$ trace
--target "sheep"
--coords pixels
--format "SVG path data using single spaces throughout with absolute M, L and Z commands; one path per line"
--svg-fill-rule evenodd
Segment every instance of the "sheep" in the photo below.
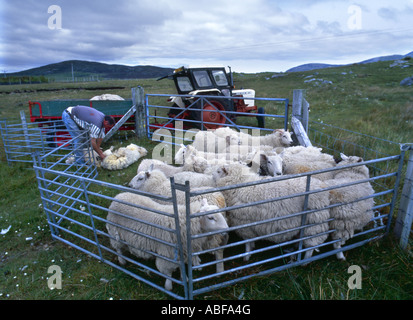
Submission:
M 161 170 L 155 170 L 151 167 L 148 171 L 138 173 L 129 183 L 129 187 L 142 191 L 164 196 L 171 197 L 172 193 L 170 181 Z M 176 173 L 177 179 L 176 183 L 184 183 L 188 178 L 192 178 L 190 182 L 191 191 L 207 190 L 213 186 L 205 186 L 206 183 L 213 183 L 212 177 L 208 177 L 204 175 L 200 174 L 193 175 L 193 172 Z M 221 192 L 213 192 L 189 198 L 191 202 L 198 201 L 202 198 L 207 200 L 212 205 L 214 205 L 221 209 L 226 207 L 225 198 Z M 208 239 L 213 243 L 227 244 L 228 239 L 227 235 L 215 234 Z M 186 201 L 185 193 L 178 190 L 176 192 L 176 199 L 178 204 L 184 205 Z M 217 261 L 223 258 L 223 250 L 218 250 L 214 252 Z M 217 272 L 221 272 L 225 269 L 222 262 L 216 265 Z M 159 200 L 153 200 L 162 204 L 167 204 L 165 201 Z M 225 216 L 225 212 L 221 213 Z M 200 186 L 204 183 L 203 187 Z
M 103 94 L 101 95 L 95 96 L 90 99 L 90 100 L 94 101 L 92 100 L 125 100 L 125 99 L 118 95 L 110 94 Z
M 227 214 L 229 227 L 241 226 L 251 223 L 258 223 L 251 226 L 235 230 L 242 239 L 250 239 L 261 236 L 265 236 L 277 232 L 282 234 L 269 236 L 267 240 L 278 243 L 290 240 L 299 235 L 302 217 L 298 215 L 287 217 L 304 210 L 304 196 L 300 196 L 236 209 L 228 209 Z M 233 189 L 222 189 L 228 207 L 246 204 L 253 202 L 277 198 L 304 192 L 306 188 L 306 178 L 301 177 L 288 180 L 280 180 Z M 326 240 L 328 227 L 329 210 L 323 209 L 329 205 L 329 192 L 317 192 L 309 196 L 308 209 L 320 210 L 307 214 L 307 224 L 314 224 L 302 230 L 304 237 L 311 237 L 303 241 L 303 245 L 307 248 L 321 244 Z M 213 175 L 218 188 L 233 185 L 262 180 L 264 178 L 238 164 L 233 164 L 218 168 Z M 311 190 L 318 189 L 322 190 L 324 186 L 318 179 L 311 179 Z M 246 247 L 246 252 L 250 252 L 254 245 L 253 242 L 247 242 Z M 311 258 L 314 249 L 308 249 L 305 254 L 305 258 Z M 262 221 L 276 218 L 281 218 L 274 221 L 261 223 Z M 244 259 L 249 260 L 249 254 Z
M 244 163 L 248 166 L 256 169 L 259 174 L 272 176 L 281 175 L 283 168 L 283 160 L 271 147 L 267 152 L 251 150 L 253 151 L 245 154 L 239 153 L 212 153 L 200 151 L 190 145 L 186 146 L 182 145 L 175 157 L 175 162 L 189 163 L 198 161 L 198 164 L 211 167 L 222 164 L 239 162 Z M 202 158 L 206 158 L 206 161 L 202 162 Z M 198 155 L 201 159 L 197 160 Z M 205 172 L 205 168 L 202 172 Z
M 86 148 L 82 150 L 83 154 L 83 159 L 88 163 L 95 163 L 99 168 L 101 165 L 101 159 L 97 152 L 91 148 Z M 75 156 L 72 155 L 66 158 L 65 163 L 67 164 L 73 164 L 75 161 Z M 112 154 L 113 148 L 113 146 L 108 149 L 102 152 L 107 156 L 111 154 Z
M 181 144 L 181 147 L 176 154 L 174 159 L 176 163 L 183 163 L 184 165 L 196 157 L 204 158 L 207 162 L 213 165 L 217 164 L 221 164 L 233 162 L 244 161 L 253 157 L 254 153 L 243 155 L 236 153 L 230 153 L 222 152 L 224 153 L 207 152 L 198 150 L 191 145 L 186 146 Z
M 295 146 L 283 149 L 280 153 L 280 155 L 283 160 L 283 174 L 296 174 L 331 168 L 334 168 L 336 165 L 336 161 L 332 155 L 321 152 L 321 148 L 311 146 L 307 147 L 301 146 Z M 312 176 L 321 180 L 327 180 L 332 179 L 334 175 L 334 171 L 328 171 L 328 172 L 317 174 Z
M 137 161 L 142 157 L 147 155 L 147 150 L 144 148 L 131 143 L 126 147 L 121 147 L 114 151 L 112 149 L 111 153 L 104 158 L 101 163 L 102 168 L 109 170 L 118 170 L 123 169 L 129 166 Z
M 225 138 L 222 138 L 214 134 L 210 129 L 206 131 L 201 131 L 197 132 L 192 143 L 193 147 L 200 151 L 213 152 L 220 153 L 225 150 L 228 145 L 237 145 L 241 143 L 240 138 L 237 134 L 233 134 Z
M 106 226 L 110 239 L 110 244 L 118 254 L 118 260 L 121 265 L 125 265 L 126 261 L 120 256 L 125 248 L 132 254 L 139 258 L 148 259 L 155 259 L 156 268 L 168 277 L 172 277 L 172 273 L 178 268 L 177 264 L 164 259 L 176 260 L 176 249 L 155 239 L 173 244 L 177 243 L 176 234 L 160 228 L 176 229 L 175 218 L 143 209 L 147 208 L 167 213 L 174 214 L 174 207 L 170 205 L 162 205 L 145 196 L 126 192 L 117 195 L 109 207 Z M 191 235 L 222 230 L 224 233 L 228 226 L 221 213 L 215 213 L 190 219 Z M 182 245 L 185 263 L 188 259 L 187 246 L 186 207 L 179 204 L 177 207 Z M 207 248 L 219 247 L 221 243 L 208 243 L 209 237 L 201 237 L 191 241 L 193 254 Z M 204 200 L 191 203 L 191 214 L 217 210 L 216 206 L 210 205 Z M 166 278 L 164 286 L 166 290 L 172 290 L 172 279 Z M 199 256 L 192 256 L 192 263 L 195 267 L 201 263 Z M 145 207 L 139 208 L 134 205 Z
M 160 170 L 168 177 L 174 176 L 175 174 L 183 171 L 183 167 L 181 166 L 176 166 L 170 165 L 160 160 L 154 159 L 143 159 L 139 165 L 137 169 L 137 173 L 144 171 L 148 171 L 151 166 L 154 169 Z
M 283 160 L 277 153 L 273 152 L 260 152 L 255 154 L 253 158 L 249 161 L 247 161 L 247 166 L 258 170 L 255 171 L 261 176 L 278 176 L 283 174 Z
M 168 178 L 182 172 L 189 171 L 203 173 L 208 165 L 206 160 L 200 158 L 200 159 L 188 161 L 182 166 L 176 166 L 168 164 L 160 160 L 154 159 L 146 159 L 142 160 L 138 167 L 137 172 L 138 173 L 142 171 L 147 171 L 153 164 L 153 168 L 162 171 Z
M 215 187 L 215 183 L 213 178 L 212 175 L 211 175 L 189 171 L 181 171 L 183 172 L 176 173 L 174 176 L 174 180 L 176 183 L 185 184 L 185 181 L 190 181 L 190 184 L 191 188 L 208 187 Z
M 374 215 L 373 210 L 374 204 L 374 200 L 372 196 L 375 192 L 370 183 L 366 182 L 346 187 L 340 187 L 341 185 L 369 178 L 369 169 L 364 165 L 347 168 L 344 168 L 335 172 L 334 178 L 329 180 L 323 181 L 330 187 L 338 187 L 330 191 L 330 204 L 344 204 L 330 208 L 330 216 L 335 219 L 330 222 L 330 229 L 336 229 L 332 234 L 332 240 L 341 240 L 333 244 L 335 249 L 339 249 L 348 239 L 352 238 L 356 230 L 362 230 L 372 219 Z M 352 164 L 362 162 L 362 158 L 355 156 L 348 156 L 341 154 L 342 161 L 337 164 L 338 167 Z M 344 252 L 338 252 L 336 255 L 339 260 L 345 260 Z M 365 197 L 369 199 L 357 200 Z
M 241 131 L 242 132 L 238 132 L 229 128 L 219 128 L 213 131 L 214 134 L 221 139 L 231 136 L 234 142 L 237 135 L 239 138 L 239 143 L 237 144 L 244 145 L 260 146 L 265 145 L 270 146 L 274 148 L 277 147 L 290 147 L 293 142 L 289 130 L 280 129 L 276 129 L 270 134 L 262 136 L 253 136 Z
M 139 172 L 129 183 L 129 187 L 135 189 L 155 194 L 172 197 L 170 181 L 168 177 L 161 171 L 150 167 L 149 170 Z M 176 183 L 185 183 L 186 180 L 190 181 L 190 186 L 192 191 L 214 187 L 215 184 L 212 176 L 200 174 L 192 175 L 194 174 L 191 172 L 176 173 L 177 179 Z M 206 194 L 202 196 L 208 200 L 210 204 L 216 205 L 221 208 L 226 207 L 224 196 L 219 192 L 213 192 L 215 193 Z M 185 193 L 177 190 L 176 194 L 178 203 L 183 204 L 185 203 Z M 191 197 L 191 199 L 195 199 L 198 197 Z
M 265 145 L 273 147 L 273 148 L 278 147 L 290 147 L 293 142 L 290 132 L 288 130 L 280 129 L 275 129 L 272 133 L 262 136 L 252 136 L 241 132 L 241 144 L 245 146 L 245 144 L 254 146 L 257 145 Z

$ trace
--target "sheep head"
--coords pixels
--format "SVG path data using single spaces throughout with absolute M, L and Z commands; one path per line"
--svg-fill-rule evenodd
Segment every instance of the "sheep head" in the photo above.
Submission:
M 342 160 L 336 165 L 339 166 L 345 166 L 351 164 L 364 162 L 363 158 L 356 156 L 346 156 L 345 154 L 341 153 L 340 155 Z M 366 177 L 369 177 L 369 171 L 368 167 L 364 165 L 360 165 L 355 167 L 344 169 L 337 172 L 336 176 L 341 173 L 343 172 L 352 171 L 356 173 L 358 173 Z
M 269 176 L 275 176 L 282 175 L 283 171 L 283 159 L 277 154 L 268 156 L 264 154 L 260 154 L 260 166 L 264 166 L 268 172 Z
M 145 181 L 149 178 L 150 174 L 149 172 L 145 171 L 140 171 L 129 183 L 129 187 L 135 189 L 141 189 L 145 183 Z
M 150 177 L 153 170 L 154 165 L 152 163 L 150 167 L 147 171 L 142 171 L 137 174 L 129 183 L 129 187 L 131 188 L 140 190 L 141 189 L 144 187 L 145 183 Z
M 282 145 L 287 147 L 292 145 L 293 141 L 290 134 L 289 130 L 279 129 L 277 129 L 273 131 L 273 133 L 280 141 Z
M 222 213 L 218 212 L 219 213 L 216 213 L 205 215 L 201 217 L 201 230 L 204 232 L 208 232 L 221 230 L 229 228 L 228 227 L 228 225 Z M 201 202 L 201 206 L 199 212 L 201 213 L 219 209 L 218 206 L 214 205 L 209 205 L 207 199 L 203 198 Z

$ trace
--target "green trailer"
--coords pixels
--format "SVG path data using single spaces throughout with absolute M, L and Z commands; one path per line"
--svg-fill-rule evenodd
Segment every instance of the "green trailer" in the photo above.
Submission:
M 44 126 L 44 123 L 54 123 L 54 125 L 58 131 L 54 136 L 55 142 L 59 144 L 66 139 L 67 135 L 66 127 L 64 125 L 62 121 L 62 114 L 65 109 L 71 106 L 83 105 L 92 107 L 102 112 L 106 115 L 111 115 L 117 123 L 133 106 L 133 102 L 131 99 L 127 100 L 96 100 L 78 99 L 76 100 L 60 100 L 38 101 L 29 101 L 30 119 L 31 122 L 38 122 L 40 126 Z M 135 123 L 134 114 L 131 114 L 127 121 L 123 122 L 121 126 L 117 130 L 135 130 Z

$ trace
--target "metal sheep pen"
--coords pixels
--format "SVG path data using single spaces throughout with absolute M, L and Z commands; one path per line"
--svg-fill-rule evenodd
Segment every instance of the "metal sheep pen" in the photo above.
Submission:
M 313 175 L 343 169 L 338 167 L 257 181 L 199 191 L 191 189 L 190 181 L 180 185 L 171 178 L 171 198 L 138 191 L 122 186 L 99 180 L 97 167 L 94 162 L 81 166 L 65 162 L 74 152 L 69 139 L 56 148 L 38 148 L 38 141 L 44 141 L 39 145 L 46 145 L 46 137 L 39 128 L 35 140 L 26 140 L 24 130 L 20 132 L 21 138 L 16 138 L 14 143 L 4 143 L 7 155 L 12 149 L 5 146 L 18 145 L 22 149 L 27 148 L 26 141 L 36 141 L 29 150 L 34 153 L 31 161 L 37 177 L 40 194 L 53 238 L 77 249 L 177 299 L 192 299 L 196 296 L 256 277 L 298 266 L 358 247 L 389 234 L 395 211 L 398 207 L 396 226 L 402 231 L 402 239 L 408 239 L 411 226 L 413 168 L 412 150 L 408 162 L 403 191 L 399 193 L 408 152 L 413 148 L 408 144 L 392 149 L 392 154 L 385 154 L 377 150 L 369 151 L 369 142 L 363 137 L 366 146 L 335 137 L 313 123 L 307 124 L 299 118 L 305 131 L 297 136 L 309 136 L 313 145 L 319 145 L 333 153 L 350 152 L 348 145 L 369 153 L 361 154 L 365 161 L 349 166 L 369 166 L 370 178 L 347 184 L 313 190 L 308 188 Z M 106 229 L 109 206 L 122 191 L 145 196 L 171 204 L 174 208 L 173 214 L 139 206 L 143 209 L 178 220 L 176 193 L 182 191 L 185 195 L 187 229 L 185 242 L 180 239 L 181 232 L 179 224 L 165 231 L 176 235 L 176 241 L 168 243 L 144 234 L 140 235 L 173 248 L 175 254 L 172 259 L 153 252 L 145 252 L 154 257 L 159 257 L 176 265 L 178 270 L 170 277 L 160 272 L 151 260 L 138 259 L 132 255 L 122 253 L 120 257 L 128 261 L 124 267 L 117 262 L 119 255 L 110 245 L 111 238 Z M 309 209 L 307 205 L 309 198 L 321 192 L 326 192 L 367 182 L 374 186 L 374 218 L 363 230 L 358 232 L 340 249 L 333 248 L 336 241 L 329 237 L 322 243 L 312 248 L 304 248 L 303 243 L 311 237 L 317 237 L 321 234 L 306 236 L 305 231 L 314 226 L 306 219 L 311 214 L 348 203 L 332 204 L 321 209 Z M 229 227 L 230 241 L 217 247 L 193 252 L 191 243 L 197 239 L 210 236 L 215 233 L 190 234 L 190 221 L 200 215 L 253 207 L 266 203 L 276 202 L 293 198 L 304 198 L 303 207 L 287 217 L 299 217 L 301 224 L 290 229 L 244 239 L 235 234 L 236 230 L 272 223 L 282 218 L 270 218 L 260 221 Z M 235 190 L 255 185 L 264 185 L 280 181 L 287 181 L 301 177 L 307 181 L 307 187 L 294 194 L 231 206 L 200 214 L 190 214 L 192 198 L 219 191 Z M 267 240 L 287 232 L 294 232 L 296 237 L 277 243 Z M 9 141 L 10 127 L 2 124 L 3 141 Z M 211 258 L 211 253 L 224 249 L 224 257 L 218 260 Z M 167 290 L 162 286 L 165 279 L 171 280 L 175 285 L 173 290 Z M 244 246 L 256 241 L 256 248 L 245 253 Z M 307 258 L 303 255 L 308 249 L 316 249 L 320 251 Z M 201 265 L 193 265 L 191 257 L 201 257 Z M 215 266 L 224 262 L 225 270 L 217 273 Z M 335 231 L 330 229 L 323 233 L 326 237 Z M 331 217 L 318 223 L 327 223 L 331 221 Z M 394 143 L 378 140 L 393 147 Z M 351 203 L 364 200 L 362 196 Z M 245 256 L 252 256 L 248 261 L 244 261 Z M 184 259 L 184 252 L 188 253 L 188 259 Z M 125 203 L 133 208 L 138 205 Z M 293 117 L 301 116 L 293 111 Z M 148 106 L 137 105 L 137 109 Z M 367 137 L 373 142 L 377 138 Z M 143 105 L 145 99 L 139 99 Z M 153 224 L 154 228 L 163 228 Z M 183 248 L 183 242 L 188 246 Z
M 47 159 L 54 156 L 50 153 L 42 156 L 38 154 L 34 157 L 34 164 L 44 208 L 47 215 L 53 238 L 82 251 L 103 262 L 178 299 L 192 299 L 198 295 L 254 277 L 268 274 L 311 262 L 337 253 L 358 247 L 383 236 L 389 232 L 399 184 L 404 154 L 359 163 L 356 165 L 375 165 L 395 163 L 397 169 L 372 177 L 367 180 L 385 185 L 395 179 L 395 183 L 385 189 L 376 190 L 375 199 L 386 196 L 385 201 L 378 201 L 373 209 L 379 213 L 364 230 L 356 233 L 351 241 L 338 251 L 332 247 L 336 240 L 329 239 L 313 249 L 321 251 L 306 260 L 302 255 L 308 248 L 303 248 L 302 243 L 309 238 L 302 232 L 313 225 L 305 221 L 307 216 L 317 212 L 304 206 L 301 211 L 295 212 L 289 216 L 301 217 L 302 225 L 294 228 L 248 239 L 242 239 L 232 234 L 235 230 L 273 222 L 279 217 L 229 228 L 231 235 L 228 243 L 216 248 L 195 252 L 191 252 L 191 242 L 201 237 L 210 236 L 210 234 L 190 234 L 190 221 L 195 215 L 189 215 L 192 197 L 218 191 L 239 189 L 248 186 L 303 177 L 310 180 L 312 175 L 338 168 L 290 176 L 283 176 L 260 181 L 193 192 L 188 181 L 185 185 L 176 184 L 171 180 L 172 197 L 164 197 L 137 191 L 132 189 L 67 172 L 60 171 L 57 166 Z M 126 266 L 121 266 L 116 262 L 118 253 L 109 246 L 110 238 L 105 228 L 109 205 L 119 192 L 129 192 L 154 198 L 176 205 L 175 192 L 184 192 L 186 196 L 187 212 L 187 248 L 182 247 L 182 241 L 166 244 L 175 248 L 176 256 L 171 262 L 176 264 L 180 271 L 170 279 L 177 284 L 172 291 L 165 290 L 162 286 L 165 276 L 157 270 L 150 261 L 137 259 L 132 255 L 126 254 L 121 256 L 128 262 Z M 252 207 L 265 203 L 300 197 L 307 199 L 316 193 L 342 187 L 342 186 L 320 190 L 305 189 L 298 193 L 279 198 L 268 199 L 220 209 L 212 212 L 230 211 L 244 207 Z M 265 241 L 271 237 L 292 231 L 296 232 L 297 236 L 281 243 Z M 219 249 L 224 249 L 224 258 L 220 260 L 212 260 L 207 253 L 211 253 Z M 248 253 L 243 251 L 245 243 L 257 242 L 256 248 Z M 192 256 L 201 256 L 202 263 L 196 266 L 192 265 Z M 224 271 L 217 273 L 215 265 L 222 262 L 226 265 Z M 188 253 L 187 265 L 184 264 L 182 254 L 185 249 Z M 164 231 L 180 234 L 179 228 Z M 293 257 L 297 257 L 291 264 L 284 261 Z M 242 261 L 246 255 L 251 255 L 250 261 Z M 158 277 L 148 276 L 144 271 L 149 271 Z M 167 215 L 167 213 L 157 211 L 156 214 Z M 324 234 L 330 234 L 334 230 L 329 230 Z M 176 209 L 173 216 L 177 219 Z M 162 239 L 151 239 L 158 242 Z

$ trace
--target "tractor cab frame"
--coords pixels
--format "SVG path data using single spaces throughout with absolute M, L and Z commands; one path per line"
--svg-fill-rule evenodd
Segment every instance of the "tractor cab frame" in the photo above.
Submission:
M 171 97 L 168 101 L 174 103 L 168 113 L 168 117 L 180 119 L 189 119 L 194 120 L 193 125 L 201 129 L 215 129 L 221 127 L 223 124 L 228 123 L 228 119 L 235 122 L 237 116 L 241 116 L 254 111 L 260 113 L 265 113 L 263 108 L 258 109 L 254 104 L 255 91 L 251 89 L 241 90 L 234 90 L 232 72 L 227 73 L 225 67 L 182 67 L 175 70 L 173 74 L 157 79 L 159 80 L 167 78 L 173 80 L 178 94 L 184 97 L 178 96 Z M 264 116 L 257 117 L 259 127 L 264 127 Z M 196 96 L 212 96 L 199 100 Z M 182 113 L 182 108 L 188 108 L 188 111 Z

